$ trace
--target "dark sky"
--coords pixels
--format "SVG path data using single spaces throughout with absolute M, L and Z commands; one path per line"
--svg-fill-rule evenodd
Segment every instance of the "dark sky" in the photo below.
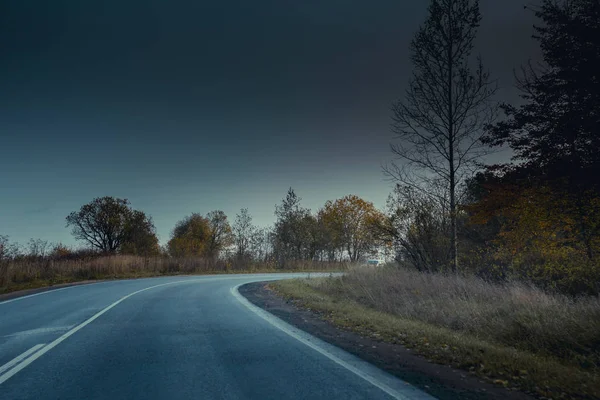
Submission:
M 381 164 L 390 161 L 390 104 L 402 94 L 411 72 L 407 46 L 419 24 L 425 19 L 427 0 L 269 0 L 230 0 L 205 2 L 197 0 L 55 1 L 3 0 L 0 4 L 0 162 L 1 173 L 0 232 L 22 243 L 33 237 L 73 244 L 63 218 L 94 197 L 108 195 L 130 199 L 134 207 L 152 214 L 162 243 L 166 241 L 175 222 L 190 213 L 223 209 L 232 219 L 241 207 L 247 207 L 259 226 L 273 222 L 273 209 L 291 185 L 303 199 L 304 205 L 315 210 L 327 200 L 354 193 L 382 207 L 391 188 L 381 172 Z M 501 84 L 500 100 L 514 100 L 512 69 L 539 54 L 537 44 L 530 38 L 534 16 L 523 8 L 524 0 L 481 0 L 483 20 L 477 49 Z

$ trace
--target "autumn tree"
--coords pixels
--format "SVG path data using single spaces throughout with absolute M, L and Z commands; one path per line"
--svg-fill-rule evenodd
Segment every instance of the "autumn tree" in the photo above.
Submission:
M 177 223 L 171 234 L 171 238 L 167 244 L 170 255 L 175 257 L 192 256 L 206 256 L 211 237 L 210 220 L 197 213 L 193 213 Z
M 143 212 L 131 209 L 129 200 L 109 197 L 96 198 L 89 203 L 82 206 L 78 212 L 73 212 L 66 217 L 67 226 L 72 228 L 72 233 L 76 239 L 84 241 L 93 248 L 105 253 L 114 253 L 122 249 L 124 245 L 139 245 L 144 240 L 148 243 L 157 241 L 154 226 L 150 218 L 146 216 Z
M 331 233 L 333 242 L 345 251 L 350 261 L 355 262 L 375 248 L 378 244 L 374 229 L 384 217 L 374 206 L 371 202 L 368 202 L 354 195 L 349 195 L 335 201 L 328 201 L 319 214 L 323 221 L 326 229 Z
M 321 258 L 330 262 L 341 261 L 344 254 L 344 248 L 339 231 L 335 225 L 330 222 L 327 214 L 324 208 L 321 208 L 318 212 L 316 218 L 317 230 L 318 234 L 317 241 L 319 245 L 319 250 Z
M 209 234 L 209 238 L 206 249 L 206 255 L 212 259 L 217 258 L 223 249 L 231 245 L 233 241 L 232 229 L 228 221 L 226 214 L 223 211 L 217 210 L 216 211 L 212 211 L 207 214 L 206 219 L 208 220 L 210 233 Z
M 120 253 L 145 256 L 157 256 L 160 252 L 160 247 L 154 224 L 151 217 L 140 211 L 136 210 L 132 210 L 125 227 L 125 237 L 120 249 Z
M 485 69 L 480 58 L 472 59 L 475 38 L 481 19 L 478 0 L 431 0 L 429 7 L 429 16 L 412 41 L 410 47 L 414 73 L 403 99 L 393 104 L 393 130 L 400 141 L 392 146 L 392 151 L 399 159 L 386 168 L 386 172 L 401 184 L 419 190 L 437 202 L 448 203 L 450 223 L 450 241 L 451 269 L 456 270 L 458 266 L 457 201 L 458 187 L 486 150 L 480 142 L 485 126 L 492 122 L 496 114 L 492 98 L 496 91 L 496 86 Z M 442 197 L 432 195 L 429 188 L 443 186 Z
M 523 170 L 497 176 L 480 174 L 481 193 L 479 200 L 465 207 L 470 217 L 470 223 L 485 241 L 482 252 L 486 254 L 488 271 L 483 271 L 487 276 L 504 278 L 510 276 L 534 282 L 539 286 L 556 289 L 573 294 L 585 292 L 596 295 L 600 289 L 597 283 L 600 277 L 600 266 L 594 259 L 589 257 L 589 248 L 600 249 L 600 237 L 596 235 L 590 238 L 589 242 L 581 240 L 578 230 L 579 224 L 577 218 L 580 205 L 564 194 L 548 186 L 526 184 L 527 180 Z M 594 210 L 600 209 L 600 198 L 596 196 L 584 200 L 588 205 L 587 211 L 587 225 L 600 226 L 600 213 Z

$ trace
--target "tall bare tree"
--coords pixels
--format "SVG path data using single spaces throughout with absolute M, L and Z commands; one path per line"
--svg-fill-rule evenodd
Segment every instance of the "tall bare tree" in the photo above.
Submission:
M 252 217 L 249 213 L 247 208 L 242 208 L 238 214 L 237 214 L 232 228 L 237 257 L 240 261 L 249 257 L 252 238 L 256 229 L 252 222 Z
M 498 87 L 484 68 L 480 56 L 473 59 L 472 55 L 477 31 L 481 19 L 478 0 L 431 0 L 428 18 L 418 31 L 411 44 L 411 59 L 414 66 L 414 72 L 404 98 L 393 105 L 393 131 L 400 141 L 390 147 L 398 160 L 385 167 L 385 172 L 401 184 L 420 190 L 442 204 L 449 211 L 451 236 L 449 248 L 452 271 L 458 268 L 457 226 L 457 188 L 487 150 L 480 142 L 486 125 L 494 121 L 497 107 L 492 100 Z

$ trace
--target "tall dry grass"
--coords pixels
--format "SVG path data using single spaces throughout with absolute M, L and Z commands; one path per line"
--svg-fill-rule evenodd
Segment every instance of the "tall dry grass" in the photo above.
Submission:
M 252 272 L 272 272 L 281 271 L 274 262 L 252 262 L 248 261 L 240 262 L 233 260 L 213 260 L 201 257 L 185 257 L 179 258 L 159 256 L 155 257 L 146 257 L 126 255 L 99 256 L 68 259 L 54 259 L 50 257 L 23 257 L 10 260 L 0 260 L 0 293 L 26 288 L 43 286 L 52 284 L 88 280 L 140 277 L 185 274 L 198 274 Z M 299 261 L 287 264 L 285 271 L 339 270 L 345 268 L 344 264 Z
M 466 333 L 487 342 L 508 346 L 542 355 L 556 357 L 585 369 L 597 371 L 600 364 L 600 299 L 596 297 L 573 298 L 558 294 L 548 293 L 536 288 L 515 282 L 503 285 L 493 284 L 472 276 L 464 276 L 420 273 L 412 270 L 390 268 L 374 269 L 353 269 L 343 277 L 314 280 L 309 280 L 310 284 L 321 292 L 340 298 L 347 298 L 374 309 L 409 319 L 420 321 Z

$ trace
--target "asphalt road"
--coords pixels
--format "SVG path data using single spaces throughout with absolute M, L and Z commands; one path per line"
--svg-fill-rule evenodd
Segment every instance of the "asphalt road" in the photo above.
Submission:
M 56 290 L 0 302 L 0 399 L 62 399 L 322 399 L 429 399 L 426 394 L 343 351 L 294 328 L 249 303 L 237 293 L 237 286 L 249 282 L 287 278 L 291 275 L 263 274 L 192 277 L 172 277 L 104 282 Z

